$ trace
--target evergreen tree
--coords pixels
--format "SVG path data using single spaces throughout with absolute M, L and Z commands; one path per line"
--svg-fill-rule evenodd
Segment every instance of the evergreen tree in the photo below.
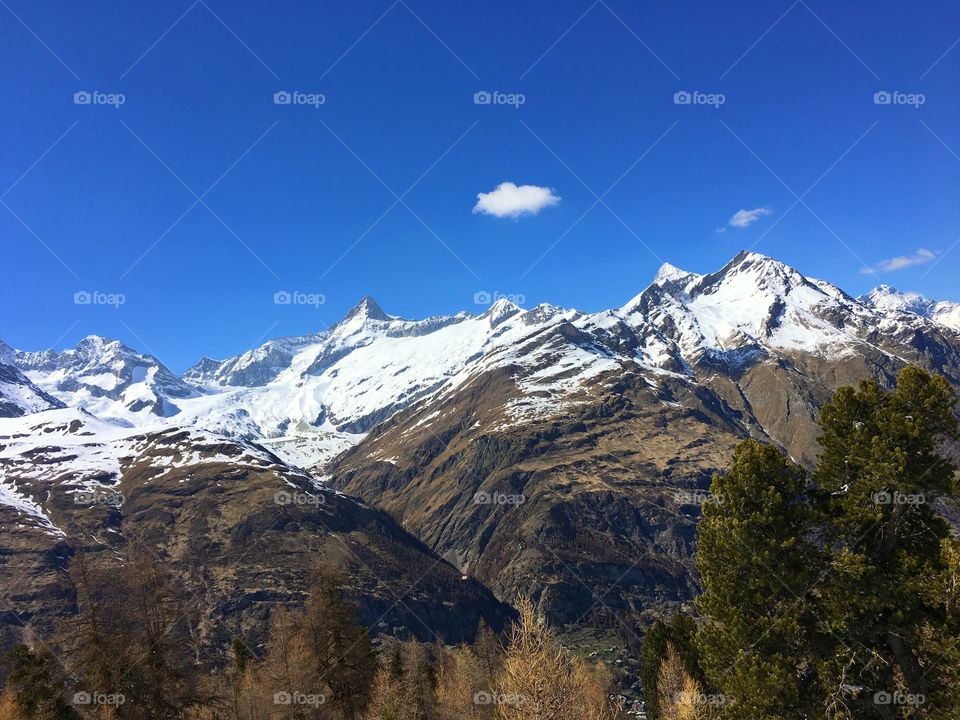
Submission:
M 241 637 L 235 637 L 231 644 L 231 652 L 234 667 L 242 674 L 246 671 L 254 656 L 252 652 Z
M 729 472 L 714 479 L 713 494 L 720 502 L 706 506 L 698 534 L 698 560 L 704 591 L 697 604 L 705 620 L 695 639 L 709 684 L 735 702 L 723 710 L 729 718 L 828 718 L 832 720 L 918 718 L 949 720 L 960 716 L 960 541 L 950 537 L 948 523 L 937 510 L 940 497 L 957 495 L 956 467 L 944 456 L 944 442 L 958 438 L 954 393 L 945 379 L 911 366 L 902 372 L 893 391 L 885 391 L 873 380 L 839 390 L 821 412 L 820 454 L 812 485 L 776 450 L 749 440 L 737 447 Z
M 955 466 L 940 453 L 945 439 L 956 438 L 955 394 L 945 379 L 912 366 L 902 370 L 894 391 L 885 391 L 872 381 L 862 381 L 858 388 L 842 388 L 821 412 L 821 452 L 814 478 L 824 497 L 825 528 L 831 571 L 822 584 L 821 614 L 836 642 L 836 651 L 820 669 L 827 687 L 856 687 L 852 698 L 835 692 L 830 706 L 845 717 L 893 717 L 889 703 L 908 706 L 894 712 L 913 712 L 911 698 L 923 706 L 917 711 L 926 717 L 960 717 L 956 686 L 958 646 L 958 617 L 949 586 L 956 574 L 957 558 L 947 523 L 935 508 L 938 497 L 956 494 Z
M 815 582 L 820 564 L 818 551 L 805 540 L 813 512 L 806 500 L 805 473 L 786 459 L 778 450 L 749 439 L 736 447 L 728 474 L 715 476 L 710 490 L 716 502 L 706 503 L 698 531 L 698 564 L 704 589 L 696 604 L 705 621 L 696 638 L 700 661 L 710 686 L 735 699 L 737 705 L 723 708 L 722 716 L 742 720 L 810 718 L 818 704 L 814 629 L 815 619 L 807 605 L 805 594 Z

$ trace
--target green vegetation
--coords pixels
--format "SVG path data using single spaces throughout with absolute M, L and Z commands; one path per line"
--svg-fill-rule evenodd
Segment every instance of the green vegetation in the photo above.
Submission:
M 937 500 L 957 494 L 956 469 L 943 450 L 957 437 L 956 398 L 948 382 L 913 366 L 902 371 L 895 389 L 887 392 L 870 380 L 838 391 L 821 412 L 820 457 L 811 477 L 773 448 L 750 440 L 737 446 L 728 473 L 715 477 L 698 531 L 698 562 L 704 591 L 696 603 L 702 619 L 689 645 L 686 632 L 657 626 L 647 638 L 645 683 L 648 687 L 665 661 L 668 642 L 694 681 L 701 674 L 712 694 L 703 694 L 687 715 L 679 715 L 661 693 L 647 692 L 647 698 L 658 698 L 653 717 L 712 717 L 741 720 L 912 718 L 948 719 L 960 717 L 960 545 L 951 535 Z

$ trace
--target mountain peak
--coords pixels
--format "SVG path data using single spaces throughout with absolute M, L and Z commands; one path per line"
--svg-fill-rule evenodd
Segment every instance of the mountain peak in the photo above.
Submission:
M 948 301 L 936 301 L 916 292 L 902 292 L 889 285 L 883 284 L 873 289 L 867 295 L 859 297 L 859 301 L 880 311 L 893 312 L 907 312 L 923 317 L 938 324 L 956 331 L 960 331 L 960 303 Z
M 687 286 L 691 281 L 700 279 L 702 276 L 698 274 L 680 269 L 668 262 L 664 262 L 661 266 L 654 277 L 653 284 L 662 286 L 667 283 L 671 283 L 680 286 Z
M 85 337 L 77 343 L 76 348 L 105 348 L 113 346 L 116 347 L 126 347 L 120 341 L 102 336 L 92 334 Z
M 779 262 L 768 256 L 749 250 L 742 249 L 731 259 L 731 264 L 740 264 L 746 261 L 770 261 Z
M 741 250 L 729 262 L 716 272 L 704 277 L 702 285 L 706 286 L 720 282 L 732 281 L 736 279 L 742 280 L 748 277 L 762 289 L 768 289 L 779 288 L 783 290 L 788 288 L 806 283 L 807 279 L 794 268 L 780 261 L 768 256 L 748 250 Z
M 861 301 L 879 310 L 900 312 L 905 311 L 928 317 L 930 317 L 937 304 L 917 292 L 902 292 L 887 284 L 880 284 L 866 295 L 861 297 Z
M 366 319 L 382 321 L 388 321 L 394 319 L 391 315 L 386 314 L 374 298 L 370 295 L 366 295 L 345 316 L 345 320 L 359 317 Z
M 483 313 L 483 317 L 489 318 L 491 328 L 495 327 L 523 310 L 507 298 L 499 298 Z

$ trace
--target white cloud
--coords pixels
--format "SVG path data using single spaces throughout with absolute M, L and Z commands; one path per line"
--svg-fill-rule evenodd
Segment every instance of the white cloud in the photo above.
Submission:
M 769 215 L 771 211 L 767 208 L 761 207 L 750 210 L 744 209 L 739 210 L 730 218 L 728 222 L 731 227 L 740 228 L 745 228 L 757 221 L 760 217 Z
M 555 194 L 551 188 L 532 185 L 524 185 L 518 186 L 511 182 L 502 182 L 493 191 L 486 193 L 478 193 L 477 202 L 473 209 L 473 213 L 480 213 L 492 215 L 498 217 L 509 217 L 516 218 L 526 214 L 536 215 L 543 208 L 558 204 L 561 198 Z
M 913 255 L 903 255 L 883 260 L 870 267 L 861 268 L 860 273 L 873 274 L 877 272 L 892 272 L 915 266 L 926 264 L 936 259 L 936 255 L 931 251 L 920 247 Z

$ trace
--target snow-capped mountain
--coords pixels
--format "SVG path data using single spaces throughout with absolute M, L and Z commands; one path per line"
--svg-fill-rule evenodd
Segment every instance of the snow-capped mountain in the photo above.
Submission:
M 16 350 L 5 344 L 0 345 L 0 361 L 14 366 L 39 388 L 69 406 L 80 407 L 105 420 L 130 426 L 149 423 L 158 417 L 166 418 L 177 414 L 180 410 L 174 401 L 199 395 L 198 390 L 182 381 L 154 357 L 135 351 L 118 341 L 90 335 L 78 343 L 75 348 L 59 352 L 52 350 L 33 352 Z
M 13 365 L 0 362 L 0 417 L 16 417 L 49 409 L 64 407 L 63 403 L 45 392 L 35 385 Z
M 271 595 L 259 577 L 308 554 L 303 548 L 327 533 L 305 512 L 293 524 L 268 501 L 276 487 L 323 495 L 339 514 L 362 514 L 365 522 L 386 522 L 352 498 L 388 511 L 433 552 L 485 582 L 504 600 L 539 589 L 540 610 L 559 623 L 580 623 L 618 576 L 613 605 L 645 612 L 688 602 L 697 587 L 692 557 L 698 502 L 714 473 L 724 468 L 736 443 L 749 436 L 775 444 L 805 466 L 816 456 L 817 414 L 836 388 L 871 376 L 888 387 L 908 362 L 936 371 L 960 387 L 960 339 L 953 303 L 937 303 L 882 287 L 860 299 L 766 256 L 743 252 L 714 273 L 698 274 L 664 264 L 646 289 L 619 308 L 590 313 L 543 304 L 528 310 L 501 299 L 484 312 L 411 320 L 389 315 L 369 296 L 327 331 L 276 339 L 224 361 L 204 358 L 178 379 L 156 359 L 104 338 L 88 337 L 70 351 L 23 352 L 0 344 L 0 407 L 18 416 L 0 420 L 0 528 L 40 558 L 58 554 L 59 543 L 110 542 L 123 524 L 164 544 L 171 516 L 179 524 L 170 551 L 189 567 L 193 548 L 220 548 L 224 537 L 246 539 L 254 526 L 267 533 L 279 520 L 278 551 L 252 571 L 240 563 L 222 569 L 225 578 L 242 569 L 250 598 Z M 117 489 L 127 498 L 119 509 L 101 505 L 78 516 L 75 497 L 108 497 Z M 524 502 L 504 507 L 477 498 L 524 497 Z
M 544 307 L 527 312 L 503 299 L 478 316 L 467 313 L 416 321 L 387 316 L 371 298 L 364 298 L 345 318 L 325 333 L 275 341 L 215 365 L 205 361 L 187 372 L 184 378 L 203 378 L 206 396 L 182 402 L 183 416 L 177 419 L 229 434 L 259 437 L 277 452 L 300 464 L 315 465 L 359 441 L 366 432 L 398 411 L 428 397 L 452 391 L 474 373 L 515 362 L 536 350 L 550 352 L 534 338 L 577 314 L 572 311 L 560 312 Z M 584 352 L 577 362 L 583 371 L 607 359 Z M 557 368 L 557 373 L 569 373 L 569 367 Z
M 0 585 L 8 591 L 0 621 L 0 651 L 26 638 L 24 618 L 30 618 L 30 632 L 47 636 L 69 609 L 76 592 L 69 569 L 79 551 L 91 566 L 114 563 L 134 545 L 149 547 L 209 621 L 197 639 L 209 649 L 228 645 L 235 627 L 245 626 L 251 643 L 265 640 L 264 614 L 272 606 L 302 602 L 307 581 L 321 558 L 344 574 L 361 597 L 360 615 L 372 632 L 398 631 L 426 639 L 420 617 L 431 617 L 432 631 L 454 644 L 472 636 L 481 619 L 496 628 L 502 627 L 507 611 L 480 583 L 460 581 L 460 574 L 400 528 L 382 512 L 335 491 L 253 442 L 227 439 L 199 429 L 170 427 L 146 432 L 101 421 L 79 408 L 58 408 L 21 417 L 0 419 Z M 395 600 L 405 592 L 403 607 Z
M 953 330 L 960 331 L 960 303 L 948 301 L 933 301 L 916 292 L 901 292 L 892 286 L 883 284 L 873 290 L 865 296 L 859 298 L 861 302 L 888 313 L 903 313 L 917 315 L 931 320 Z
M 955 343 L 960 304 L 929 301 L 882 286 L 865 298 L 855 299 L 828 282 L 808 278 L 786 264 L 756 253 L 741 252 L 717 272 L 701 275 L 664 264 L 649 287 L 620 308 L 591 314 L 544 304 L 527 311 L 502 298 L 483 313 L 410 320 L 389 315 L 369 296 L 327 331 L 271 340 L 240 355 L 220 361 L 204 358 L 178 379 L 152 356 L 140 354 L 118 342 L 90 336 L 68 351 L 26 352 L 0 348 L 0 359 L 17 367 L 36 387 L 70 406 L 82 407 L 100 418 L 138 427 L 193 426 L 226 436 L 261 441 L 290 461 L 303 466 L 316 466 L 360 441 L 372 428 L 417 403 L 441 401 L 478 376 L 500 368 L 510 371 L 518 390 L 500 402 L 500 427 L 550 414 L 589 395 L 592 386 L 608 375 L 636 369 L 652 378 L 666 374 L 697 380 L 701 367 L 737 367 L 790 353 L 836 358 L 876 351 L 900 359 L 899 347 L 918 331 L 948 334 Z
M 668 265 L 661 268 L 650 287 L 623 307 L 619 313 L 640 332 L 655 330 L 676 343 L 685 362 L 691 364 L 703 358 L 734 364 L 746 362 L 755 355 L 792 351 L 839 354 L 854 352 L 864 344 L 867 334 L 880 328 L 891 319 L 884 310 L 859 302 L 828 282 L 805 277 L 795 269 L 766 256 L 742 252 L 716 273 L 705 275 L 685 272 Z

